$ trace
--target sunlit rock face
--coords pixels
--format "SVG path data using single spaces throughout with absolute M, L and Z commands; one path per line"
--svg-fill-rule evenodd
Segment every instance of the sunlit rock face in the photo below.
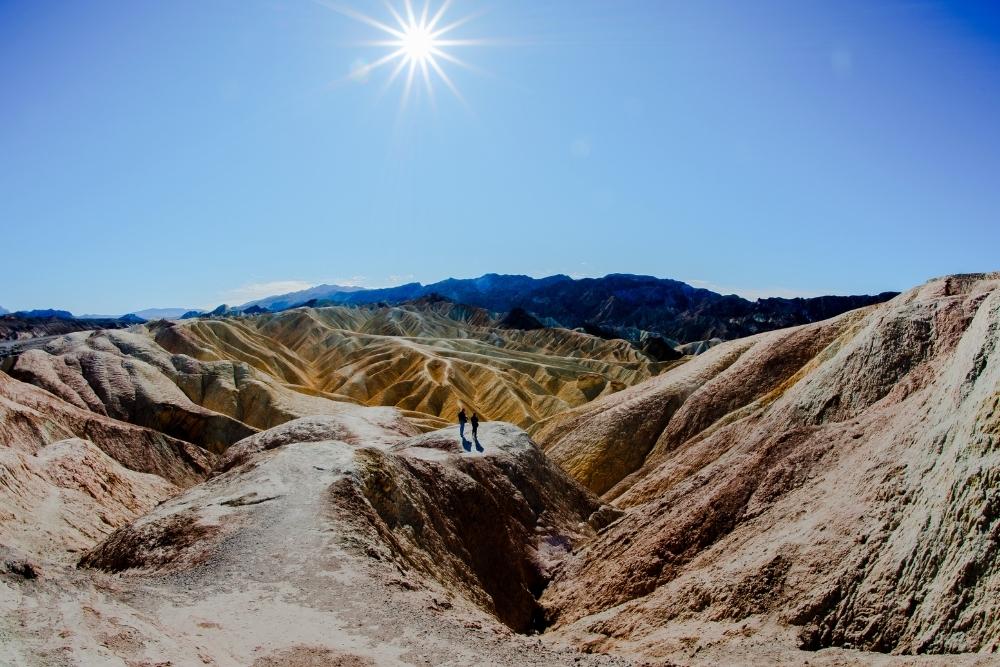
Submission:
M 43 446 L 31 454 L 8 448 L 0 448 L 0 483 L 4 489 L 0 496 L 0 545 L 43 572 L 48 564 L 65 565 L 73 563 L 87 550 L 119 526 L 149 511 L 158 503 L 176 494 L 180 489 L 157 475 L 135 472 L 124 467 L 87 440 L 72 438 Z
M 1000 274 L 937 279 L 883 304 L 819 323 L 720 344 L 683 366 L 637 386 L 556 417 L 532 431 L 551 456 L 579 480 L 626 512 L 568 560 L 542 599 L 557 633 L 604 649 L 679 646 L 679 627 L 724 642 L 725 628 L 738 625 L 745 635 L 776 633 L 808 650 L 834 646 L 902 653 L 996 651 L 1000 645 L 1000 572 L 996 555 L 1000 537 L 1000 448 Z
M 8 550 L 17 556 L 0 556 L 30 563 L 44 570 L 51 564 L 66 566 L 119 526 L 152 509 L 159 502 L 206 478 L 216 460 L 212 454 L 192 444 L 81 408 L 35 386 L 18 381 L 0 371 L 0 551 Z
M 338 400 L 373 406 L 394 406 L 431 429 L 453 421 L 461 405 L 489 419 L 507 421 L 523 426 L 652 377 L 673 363 L 656 362 L 623 340 L 607 340 L 566 329 L 516 330 L 499 328 L 487 312 L 443 301 L 392 308 L 345 308 L 300 309 L 243 320 L 201 321 L 154 328 L 155 340 L 166 349 L 204 361 L 237 359 L 295 389 Z
M 396 407 L 425 431 L 452 423 L 461 406 L 485 419 L 504 420 L 523 426 L 654 376 L 680 361 L 658 363 L 621 340 L 607 340 L 564 329 L 528 331 L 497 329 L 487 312 L 446 302 L 430 302 L 401 308 L 346 308 L 302 309 L 250 318 L 188 320 L 177 324 L 163 321 L 125 331 L 81 332 L 50 340 L 4 360 L 1 368 L 13 377 L 46 390 L 75 407 L 151 429 L 220 453 L 237 440 L 301 416 L 340 414 L 350 404 Z
M 203 402 L 211 403 L 225 396 L 234 412 L 240 412 L 239 399 L 252 391 L 249 378 L 232 364 L 191 364 L 190 360 L 172 357 L 142 333 L 118 331 L 73 334 L 52 341 L 43 349 L 30 349 L 8 362 L 7 371 L 11 376 L 51 392 L 66 402 L 97 414 L 151 429 L 220 453 L 229 443 L 253 433 L 255 429 L 237 418 L 212 410 L 192 401 L 180 387 L 196 384 Z

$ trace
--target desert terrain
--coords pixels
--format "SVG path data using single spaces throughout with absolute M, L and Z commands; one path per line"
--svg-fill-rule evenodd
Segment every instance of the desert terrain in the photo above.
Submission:
M 248 316 L 168 320 L 23 340 L 0 360 L 0 663 L 22 665 L 356 665 L 995 664 L 1000 638 L 1000 273 L 937 278 L 891 299 L 819 321 L 685 349 L 677 360 L 659 361 L 633 342 L 560 327 L 509 329 L 495 312 L 446 300 L 297 308 Z M 463 451 L 454 420 L 460 406 L 481 416 L 482 453 Z

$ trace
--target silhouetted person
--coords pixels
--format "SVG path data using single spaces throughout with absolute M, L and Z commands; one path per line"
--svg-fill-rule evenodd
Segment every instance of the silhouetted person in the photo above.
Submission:
M 465 440 L 464 435 L 464 431 L 467 421 L 466 414 L 464 408 L 461 408 L 458 414 L 458 418 L 460 427 L 460 436 L 463 442 L 463 444 Z
M 478 437 L 478 432 L 479 420 L 478 415 L 474 412 L 471 418 L 471 423 L 473 439 L 475 443 L 476 449 L 480 452 L 484 451 L 483 447 L 479 444 Z

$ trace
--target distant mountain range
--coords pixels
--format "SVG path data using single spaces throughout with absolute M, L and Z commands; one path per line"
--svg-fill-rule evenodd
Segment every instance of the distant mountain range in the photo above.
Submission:
M 396 304 L 433 295 L 499 313 L 507 313 L 518 308 L 547 326 L 584 327 L 636 341 L 647 331 L 679 342 L 737 338 L 765 331 L 827 319 L 845 311 L 886 301 L 895 296 L 896 292 L 854 296 L 824 296 L 812 298 L 770 298 L 751 301 L 735 295 L 723 295 L 674 280 L 627 274 L 613 274 L 600 278 L 574 279 L 561 274 L 539 279 L 519 275 L 488 274 L 474 279 L 449 279 L 432 284 L 410 283 L 391 288 L 361 289 L 336 286 L 319 286 L 309 290 L 270 297 L 245 304 L 235 310 L 255 306 L 278 310 L 295 306 L 354 305 L 381 303 Z
M 0 343 L 6 343 L 59 335 L 80 331 L 103 329 L 119 329 L 146 321 L 132 315 L 119 318 L 103 319 L 77 318 L 67 311 L 49 309 L 0 314 Z M 11 350 L 8 345 L 0 344 L 0 357 Z
M 201 309 L 177 308 L 150 308 L 124 314 L 119 316 L 103 314 L 86 314 L 76 315 L 69 311 L 58 309 L 39 309 L 15 311 L 14 315 L 27 318 L 49 318 L 81 320 L 118 320 L 135 323 L 141 321 L 149 321 L 159 319 L 177 319 L 186 314 L 191 313 L 200 314 L 206 312 Z M 0 315 L 12 314 L 10 310 L 0 307 Z
M 25 319 L 51 319 L 66 320 L 89 321 L 114 321 L 123 322 L 131 324 L 144 322 L 148 319 L 141 317 L 135 313 L 129 313 L 118 317 L 114 316 L 89 314 L 81 315 L 78 316 L 69 311 L 57 309 L 36 309 L 32 310 L 23 310 L 12 313 L 6 312 L 0 314 Z
M 68 319 L 77 319 L 70 311 L 54 309 L 35 309 L 33 310 L 27 310 L 17 311 L 12 315 L 25 318 L 45 318 Z M 95 318 L 86 318 L 90 320 Z
M 825 296 L 810 298 L 770 298 L 751 301 L 735 295 L 723 295 L 674 280 L 627 274 L 613 274 L 600 278 L 575 279 L 561 274 L 538 279 L 521 275 L 488 274 L 470 279 L 449 279 L 426 285 L 415 282 L 394 287 L 375 289 L 330 285 L 257 299 L 236 307 L 222 305 L 210 312 L 177 308 L 150 308 L 116 318 L 87 319 L 62 310 L 23 311 L 2 317 L 51 318 L 90 323 L 84 328 L 102 328 L 99 323 L 110 322 L 133 324 L 150 320 L 201 317 L 224 317 L 280 311 L 303 306 L 397 304 L 428 298 L 440 298 L 506 315 L 503 325 L 512 328 L 562 327 L 581 328 L 598 336 L 622 338 L 645 345 L 651 335 L 666 339 L 671 346 L 689 342 L 737 338 L 771 330 L 827 319 L 849 310 L 882 302 L 896 296 L 897 292 L 852 296 Z

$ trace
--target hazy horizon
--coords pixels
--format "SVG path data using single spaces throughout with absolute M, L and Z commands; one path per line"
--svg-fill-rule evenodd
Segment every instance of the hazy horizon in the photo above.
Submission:
M 418 70 L 404 106 L 406 72 L 392 81 L 393 63 L 370 70 L 396 47 L 377 44 L 395 17 L 377 0 L 234 0 L 127 3 L 107 1 L 84 5 L 0 3 L 0 213 L 4 244 L 0 305 L 10 310 L 45 308 L 114 315 L 151 307 L 212 307 L 328 283 L 375 287 L 496 273 L 595 277 L 615 272 L 654 275 L 746 297 L 899 292 L 940 274 L 997 270 L 1000 144 L 1000 12 L 992 3 L 888 0 L 837 3 L 574 1 L 452 2 L 439 25 L 461 21 L 439 46 L 445 79 L 429 67 L 429 88 Z
M 271 283 L 251 284 L 230 292 L 231 300 L 198 305 L 168 304 L 145 305 L 121 311 L 107 312 L 90 309 L 74 310 L 52 306 L 35 306 L 23 308 L 9 308 L 0 302 L 0 307 L 13 312 L 40 310 L 67 310 L 77 317 L 117 317 L 151 310 L 155 311 L 176 309 L 209 311 L 223 305 L 236 307 L 265 298 L 298 292 L 321 286 L 353 288 L 364 290 L 396 287 L 410 283 L 419 283 L 425 286 L 442 281 L 427 282 L 415 280 L 408 280 L 401 283 L 367 286 L 332 283 L 309 283 L 302 281 L 282 281 Z M 736 295 L 751 301 L 772 297 L 791 298 L 806 298 L 824 296 L 858 296 L 846 294 L 824 293 L 809 293 L 778 289 L 757 291 L 743 289 L 735 291 L 709 281 L 697 280 L 680 280 L 694 287 L 709 290 L 724 295 Z M 477 276 L 449 276 L 441 280 L 473 280 L 496 272 L 488 272 Z M 568 276 L 574 280 L 589 278 L 603 278 L 614 274 L 605 274 L 601 276 Z M 537 279 L 567 274 L 550 274 L 530 277 Z M 881 290 L 870 294 L 874 295 L 898 290 Z M 652 276 L 661 279 L 679 280 L 668 276 Z M 625 272 L 613 272 L 620 275 Z

